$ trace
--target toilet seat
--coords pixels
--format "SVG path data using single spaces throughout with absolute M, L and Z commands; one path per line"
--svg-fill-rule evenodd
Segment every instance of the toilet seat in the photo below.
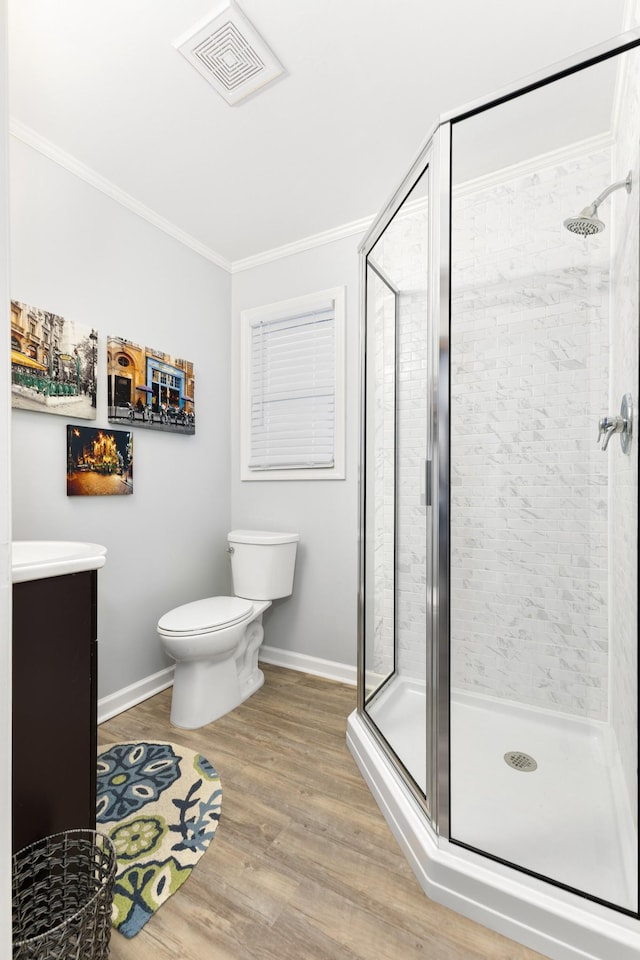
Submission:
M 254 609 L 252 601 L 237 597 L 211 597 L 186 604 L 175 608 L 162 616 L 157 625 L 158 632 L 171 637 L 184 637 L 215 632 L 241 622 L 250 617 Z

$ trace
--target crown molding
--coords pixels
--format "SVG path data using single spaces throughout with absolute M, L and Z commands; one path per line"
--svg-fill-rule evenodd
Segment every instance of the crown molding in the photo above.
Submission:
M 233 261 L 232 270 L 233 274 L 279 259 L 309 250 L 350 236 L 364 234 L 374 220 L 373 216 L 354 221 L 340 226 L 258 254 L 245 258 Z
M 31 147 L 140 217 L 211 262 L 228 272 L 232 272 L 232 263 L 228 260 L 146 206 L 86 165 L 14 118 L 10 118 L 10 135 Z
M 15 118 L 10 119 L 10 135 L 20 140 L 134 213 L 205 258 L 230 273 L 237 273 L 279 259 L 348 237 L 365 233 L 375 217 L 367 217 L 246 258 L 231 261 L 211 249 L 122 190 L 110 181 Z

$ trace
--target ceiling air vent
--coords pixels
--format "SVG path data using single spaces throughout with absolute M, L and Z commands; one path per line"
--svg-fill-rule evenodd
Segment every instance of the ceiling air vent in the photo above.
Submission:
M 226 0 L 222 9 L 213 18 L 209 17 L 177 40 L 173 44 L 210 84 L 233 106 L 283 73 L 283 67 L 233 0 Z

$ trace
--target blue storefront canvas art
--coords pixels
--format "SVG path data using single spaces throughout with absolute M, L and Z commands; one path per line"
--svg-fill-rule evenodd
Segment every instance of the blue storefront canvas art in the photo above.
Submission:
M 107 340 L 107 372 L 108 418 L 110 422 L 147 428 L 155 431 L 185 434 L 195 434 L 195 380 L 193 363 L 152 347 L 142 346 L 124 338 L 109 336 Z

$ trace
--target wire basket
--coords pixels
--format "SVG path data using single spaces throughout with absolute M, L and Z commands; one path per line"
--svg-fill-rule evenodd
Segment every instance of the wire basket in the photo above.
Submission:
M 12 889 L 13 960 L 106 960 L 109 954 L 113 889 L 116 867 L 116 857 L 113 845 L 108 837 L 91 830 L 72 830 L 46 837 L 24 848 L 13 856 Z

